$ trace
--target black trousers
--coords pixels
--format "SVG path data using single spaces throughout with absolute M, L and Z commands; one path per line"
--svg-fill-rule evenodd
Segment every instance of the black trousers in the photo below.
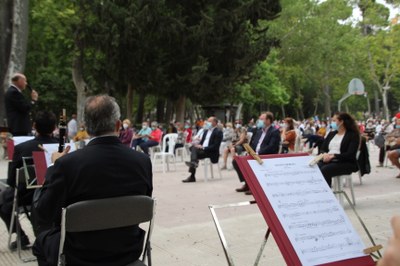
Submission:
M 0 216 L 6 225 L 8 230 L 10 229 L 11 220 L 13 204 L 14 194 L 14 188 L 9 187 L 1 194 L 3 202 L 0 206 Z M 20 221 L 16 220 L 12 229 L 12 233 L 16 233 L 16 223 L 20 223 L 18 222 Z M 19 206 L 21 206 L 21 204 L 30 205 L 29 202 L 22 202 L 22 200 L 19 200 Z M 21 229 L 21 236 L 25 236 L 26 234 L 25 233 L 22 229 L 20 225 L 19 225 Z
M 195 148 L 193 145 L 191 148 L 190 146 L 191 156 L 191 160 L 192 165 L 189 169 L 189 171 L 193 177 L 194 175 L 195 177 L 196 169 L 193 164 L 198 164 L 199 160 L 202 159 L 206 158 L 210 158 L 211 154 L 209 153 L 208 153 L 202 149 Z
M 347 175 L 357 171 L 358 169 L 357 164 L 355 163 L 343 162 L 335 162 L 325 163 L 321 161 L 321 162 L 317 163 L 326 181 L 331 188 L 332 181 L 332 177 L 338 176 L 341 175 Z
M 239 168 L 239 167 L 235 159 L 232 162 L 234 168 L 238 175 L 238 177 L 240 181 L 240 182 L 244 182 L 245 180 L 243 175 Z
M 53 228 L 43 232 L 38 235 L 32 248 L 32 253 L 37 257 L 38 265 L 41 266 L 56 266 L 58 261 L 58 255 L 60 239 L 60 228 Z

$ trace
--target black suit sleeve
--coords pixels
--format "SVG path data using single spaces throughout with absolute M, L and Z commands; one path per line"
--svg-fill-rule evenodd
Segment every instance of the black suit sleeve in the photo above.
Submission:
M 271 129 L 271 131 L 269 135 L 265 136 L 265 137 L 267 140 L 267 141 L 266 145 L 261 145 L 260 149 L 258 153 L 259 154 L 273 154 L 278 153 L 279 149 L 280 139 L 281 141 L 279 131 L 275 129 Z
M 223 138 L 223 134 L 221 130 L 215 129 L 210 138 L 210 141 L 208 146 L 203 149 L 207 152 L 209 152 L 218 151 L 219 153 L 219 148 Z
M 38 215 L 40 219 L 48 224 L 50 224 L 56 221 L 59 221 L 61 216 L 61 208 L 66 206 L 66 184 L 65 179 L 61 165 L 56 161 L 55 165 L 48 168 L 47 170 L 45 182 L 41 190 L 39 198 L 36 205 L 36 210 Z
M 357 153 L 360 143 L 360 135 L 354 132 L 347 132 L 345 135 L 340 147 L 341 153 L 339 154 L 335 154 L 335 158 L 339 161 L 354 161 L 356 158 Z
M 12 106 L 17 110 L 22 113 L 25 113 L 31 110 L 32 106 L 32 103 L 24 98 L 24 96 L 19 92 L 15 89 L 15 90 L 10 91 L 7 96 L 7 98 L 8 104 Z

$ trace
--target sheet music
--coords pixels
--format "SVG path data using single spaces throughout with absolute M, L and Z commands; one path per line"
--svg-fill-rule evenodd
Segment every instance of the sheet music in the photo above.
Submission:
M 45 149 L 44 155 L 45 153 L 46 164 L 48 168 L 52 163 L 51 160 L 51 156 L 54 152 L 58 152 L 59 143 L 52 143 L 50 144 L 43 144 L 43 148 Z M 68 143 L 70 144 L 66 144 L 66 146 L 71 146 L 71 148 L 69 152 L 70 153 L 76 150 L 76 145 L 75 147 L 74 143 Z
M 316 265 L 353 258 L 364 256 L 363 251 L 365 247 L 360 237 L 353 227 L 343 209 L 331 191 L 317 165 L 309 166 L 308 164 L 312 158 L 308 156 L 298 156 L 285 158 L 263 159 L 264 163 L 260 165 L 254 160 L 249 160 L 248 162 L 273 208 L 298 256 L 303 265 Z
M 14 146 L 15 146 L 24 142 L 34 139 L 34 136 L 15 136 L 12 138 L 14 142 Z

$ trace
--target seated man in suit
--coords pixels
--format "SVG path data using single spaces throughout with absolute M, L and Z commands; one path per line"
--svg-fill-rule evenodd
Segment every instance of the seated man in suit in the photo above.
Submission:
M 22 157 L 32 157 L 32 151 L 40 151 L 39 145 L 47 143 L 58 143 L 58 140 L 52 137 L 52 133 L 56 127 L 56 117 L 52 112 L 42 111 L 37 113 L 33 126 L 37 132 L 37 136 L 33 139 L 15 146 L 14 154 L 12 160 L 9 165 L 7 182 L 9 186 L 1 195 L 2 199 L 2 203 L 0 206 L 0 216 L 5 223 L 8 229 L 10 226 L 14 195 L 14 191 L 16 184 L 16 169 L 22 167 L 23 165 Z M 33 189 L 27 190 L 24 184 L 18 188 L 19 204 L 27 206 L 32 204 Z M 31 244 L 27 236 L 23 230 L 21 230 L 21 239 L 22 249 Z M 17 247 L 16 242 L 12 242 L 10 247 L 14 251 Z M 15 223 L 12 232 L 16 233 Z
M 218 120 L 217 118 L 212 116 L 208 118 L 207 122 L 205 122 L 204 131 L 202 138 L 199 144 L 195 144 L 190 148 L 191 152 L 191 161 L 186 163 L 187 166 L 189 166 L 189 172 L 192 174 L 186 179 L 182 180 L 182 182 L 196 182 L 195 174 L 199 159 L 210 158 L 212 163 L 217 163 L 219 158 L 219 149 L 223 136 L 222 131 L 217 128 Z
M 92 138 L 84 148 L 68 154 L 69 147 L 62 153 L 53 153 L 52 158 L 54 165 L 49 167 L 46 174 L 46 180 L 34 205 L 40 220 L 48 224 L 52 222 L 54 226 L 49 230 L 41 232 L 37 237 L 33 247 L 33 254 L 37 256 L 39 265 L 57 265 L 60 234 L 61 208 L 83 200 L 108 198 L 129 195 L 143 195 L 152 196 L 152 166 L 149 157 L 122 144 L 118 137 L 121 126 L 120 115 L 120 109 L 114 98 L 106 95 L 90 96 L 86 101 L 84 109 L 84 118 L 88 133 Z M 125 265 L 138 259 L 142 251 L 145 232 L 137 225 L 122 228 L 80 233 L 67 233 L 64 251 L 67 265 Z
M 271 112 L 263 112 L 260 116 L 257 122 L 257 127 L 258 129 L 256 133 L 252 138 L 250 145 L 255 152 L 260 155 L 269 154 L 276 154 L 279 152 L 280 138 L 280 133 L 278 129 L 274 128 L 273 122 L 275 118 Z M 236 161 L 233 159 L 233 165 L 238 175 L 240 182 L 245 182 L 243 175 L 240 170 Z M 248 195 L 252 195 L 246 182 L 241 188 L 236 189 L 237 192 L 244 192 Z

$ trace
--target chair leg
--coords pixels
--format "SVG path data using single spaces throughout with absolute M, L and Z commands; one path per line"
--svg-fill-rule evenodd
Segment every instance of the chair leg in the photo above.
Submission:
M 208 170 L 207 172 L 208 163 L 207 159 L 205 159 L 203 160 L 204 166 L 204 172 L 205 182 L 209 181 L 208 180 Z
M 353 186 L 352 176 L 350 173 L 348 180 L 347 178 L 349 184 L 352 198 L 352 203 L 354 207 L 356 204 L 354 191 Z
M 213 166 L 212 162 L 209 162 L 211 175 L 211 178 L 214 179 Z

